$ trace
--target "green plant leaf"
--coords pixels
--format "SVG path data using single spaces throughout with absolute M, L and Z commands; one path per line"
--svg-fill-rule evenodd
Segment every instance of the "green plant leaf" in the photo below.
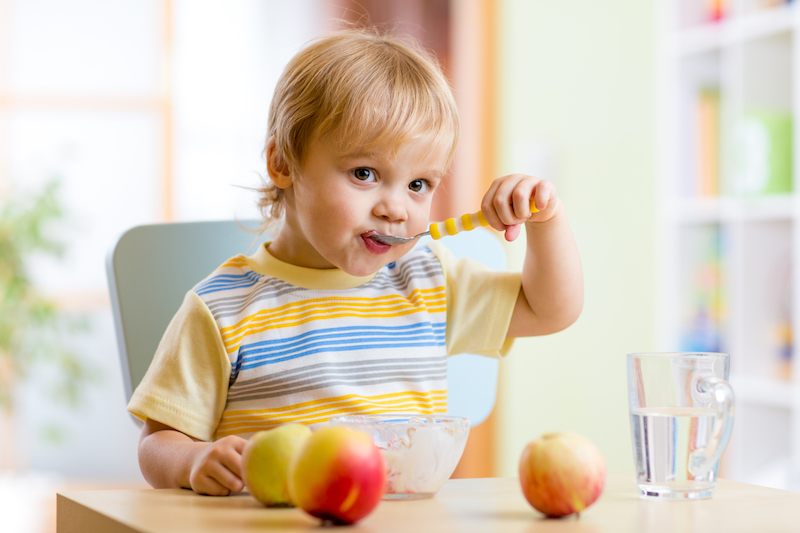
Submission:
M 47 183 L 37 195 L 13 190 L 0 206 L 0 408 L 9 408 L 13 401 L 12 387 L 16 379 L 24 379 L 32 365 L 39 362 L 56 365 L 62 380 L 55 388 L 57 397 L 73 406 L 79 402 L 83 385 L 92 380 L 92 373 L 82 359 L 70 350 L 66 341 L 69 334 L 86 327 L 85 321 L 73 319 L 58 311 L 55 304 L 42 296 L 30 280 L 30 261 L 47 256 L 58 258 L 63 256 L 65 246 L 57 237 L 57 228 L 63 227 L 65 215 L 60 199 L 60 185 L 56 179 Z

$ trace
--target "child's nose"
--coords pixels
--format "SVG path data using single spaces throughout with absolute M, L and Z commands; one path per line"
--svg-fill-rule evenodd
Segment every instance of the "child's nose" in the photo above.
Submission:
M 404 222 L 407 218 L 407 212 L 401 199 L 392 194 L 385 194 L 380 199 L 375 206 L 373 211 L 375 215 L 390 222 Z

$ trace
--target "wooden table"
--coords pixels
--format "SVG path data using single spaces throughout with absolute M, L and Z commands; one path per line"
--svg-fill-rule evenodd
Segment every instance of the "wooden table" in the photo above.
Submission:
M 602 533 L 649 532 L 800 532 L 800 494 L 724 480 L 720 480 L 714 497 L 710 500 L 653 502 L 639 499 L 633 475 L 610 475 L 601 498 L 578 517 L 547 519 L 530 507 L 523 497 L 516 478 L 451 479 L 434 499 L 413 501 L 382 501 L 374 512 L 355 525 L 340 531 L 423 533 L 427 532 L 526 533 L 553 531 Z M 95 491 L 59 493 L 57 507 L 58 533 L 89 532 L 139 532 L 156 533 L 253 532 L 257 531 L 294 532 L 320 529 L 320 522 L 297 509 L 266 509 L 248 494 L 225 497 L 199 496 L 187 490 L 144 490 Z

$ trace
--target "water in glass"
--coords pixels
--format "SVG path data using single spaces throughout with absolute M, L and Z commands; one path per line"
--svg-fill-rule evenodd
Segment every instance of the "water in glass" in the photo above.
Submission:
M 694 475 L 696 465 L 702 461 L 703 453 L 710 441 L 717 411 L 711 409 L 684 407 L 652 407 L 638 409 L 630 414 L 634 455 L 637 474 L 637 484 L 643 497 L 687 499 L 709 498 L 714 490 L 718 468 L 718 461 L 711 469 Z

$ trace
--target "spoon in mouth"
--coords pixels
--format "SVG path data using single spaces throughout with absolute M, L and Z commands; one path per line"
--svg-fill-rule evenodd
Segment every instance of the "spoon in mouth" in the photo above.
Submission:
M 482 212 L 479 211 L 471 214 L 466 214 L 459 218 L 451 218 L 441 222 L 430 224 L 428 231 L 416 235 L 412 237 L 406 237 L 390 235 L 376 234 L 371 235 L 370 238 L 386 245 L 396 245 L 405 244 L 427 235 L 431 235 L 435 241 L 446 235 L 454 235 L 462 231 L 469 231 L 474 229 L 479 226 L 489 226 Z M 533 199 L 530 203 L 531 213 L 535 213 L 539 211 L 536 207 Z
M 383 244 L 390 245 L 396 245 L 405 244 L 413 241 L 423 236 L 430 235 L 431 231 L 430 230 L 411 237 L 405 237 L 392 235 L 374 234 L 369 237 L 374 240 Z

